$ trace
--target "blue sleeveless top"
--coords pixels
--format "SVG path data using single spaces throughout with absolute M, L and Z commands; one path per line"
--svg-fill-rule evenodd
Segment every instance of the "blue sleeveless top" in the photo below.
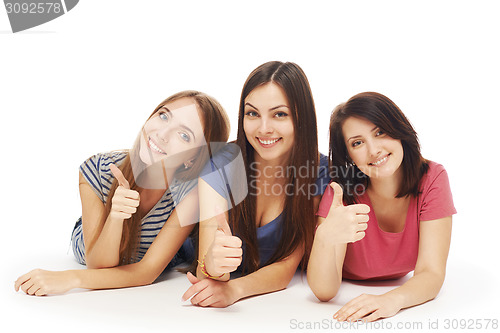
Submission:
M 241 182 L 246 180 L 240 148 L 231 142 L 223 149 L 216 153 L 205 167 L 201 173 L 201 178 L 223 197 L 228 201 L 228 208 L 232 207 L 231 198 L 236 206 L 243 199 L 247 192 L 241 189 Z M 268 223 L 256 229 L 257 240 L 258 244 L 260 263 L 259 267 L 262 267 L 272 256 L 276 251 L 281 237 L 283 224 L 283 211 L 281 214 Z M 311 192 L 311 196 L 322 195 L 330 180 L 328 173 L 328 159 L 325 155 L 320 154 L 319 166 L 311 165 L 317 177 L 316 183 L 309 189 L 304 189 Z M 243 257 L 245 256 L 244 243 L 243 245 Z

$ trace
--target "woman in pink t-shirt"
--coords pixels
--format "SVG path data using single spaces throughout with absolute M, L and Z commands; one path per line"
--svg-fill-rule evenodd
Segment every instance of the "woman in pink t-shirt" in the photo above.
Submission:
M 447 174 L 443 166 L 422 157 L 416 133 L 400 109 L 386 96 L 371 91 L 356 95 L 336 108 L 331 117 L 330 126 L 330 155 L 332 182 L 324 194 L 317 214 L 319 220 L 308 266 L 307 277 L 312 291 L 322 301 L 328 301 L 337 294 L 342 278 L 357 280 L 378 280 L 399 278 L 414 270 L 413 276 L 401 286 L 381 295 L 362 295 L 345 304 L 333 317 L 340 321 L 354 321 L 360 319 L 369 321 L 392 316 L 402 309 L 423 303 L 436 297 L 444 281 L 451 234 L 452 216 L 455 212 Z

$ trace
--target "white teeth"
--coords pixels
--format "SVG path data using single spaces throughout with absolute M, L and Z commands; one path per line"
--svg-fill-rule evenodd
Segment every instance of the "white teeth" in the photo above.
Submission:
M 261 144 L 269 145 L 274 143 L 280 140 L 280 138 L 279 138 L 272 140 L 263 140 L 259 138 L 258 137 L 259 142 L 263 143 Z
M 389 156 L 388 154 L 387 156 L 382 159 L 372 163 L 371 164 L 376 166 L 381 164 L 382 163 L 386 161 Z
M 150 139 L 149 140 L 149 144 L 151 148 L 157 152 L 163 154 L 167 154 L 162 150 Z

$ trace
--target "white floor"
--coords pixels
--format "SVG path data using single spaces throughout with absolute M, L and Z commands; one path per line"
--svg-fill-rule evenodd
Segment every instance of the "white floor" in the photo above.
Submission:
M 331 320 L 332 315 L 343 304 L 362 293 L 380 294 L 404 282 L 408 277 L 395 281 L 365 284 L 355 284 L 344 281 L 338 296 L 328 303 L 319 303 L 308 287 L 305 277 L 297 273 L 288 288 L 283 291 L 242 300 L 225 309 L 202 308 L 181 302 L 181 296 L 190 284 L 183 274 L 174 271 L 161 275 L 157 282 L 149 286 L 123 289 L 97 291 L 75 290 L 61 296 L 34 297 L 14 292 L 13 283 L 17 276 L 34 267 L 57 269 L 82 268 L 73 259 L 71 254 L 50 255 L 41 252 L 30 255 L 10 266 L 7 274 L 3 274 L 2 279 L 11 280 L 1 284 L 2 298 L 2 327 L 19 327 L 21 332 L 31 332 L 41 328 L 55 332 L 81 332 L 96 331 L 145 332 L 189 330 L 221 332 L 227 330 L 250 331 L 309 331 L 313 328 L 320 331 L 339 330 L 351 331 L 355 328 L 369 330 L 411 328 L 415 331 L 426 331 L 437 327 L 444 329 L 453 325 L 486 325 L 489 319 L 500 319 L 498 302 L 499 294 L 496 279 L 493 272 L 456 258 L 452 255 L 449 262 L 447 279 L 438 297 L 431 302 L 402 311 L 394 317 L 370 324 L 341 324 Z M 489 327 L 493 328 L 493 322 L 489 322 Z

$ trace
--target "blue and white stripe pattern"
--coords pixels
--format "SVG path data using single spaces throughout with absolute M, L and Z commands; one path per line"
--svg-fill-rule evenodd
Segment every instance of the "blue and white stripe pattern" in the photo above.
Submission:
M 143 257 L 167 220 L 170 216 L 176 204 L 180 202 L 197 184 L 197 179 L 186 182 L 175 179 L 162 197 L 151 210 L 143 219 L 137 256 L 134 260 L 136 262 L 140 261 Z M 110 170 L 109 166 L 112 162 L 117 166 L 121 164 L 127 155 L 126 151 L 113 151 L 115 152 L 102 153 L 95 155 L 85 161 L 80 167 L 80 171 L 102 202 L 106 202 L 114 177 Z M 85 264 L 85 249 L 83 239 L 81 216 L 76 224 L 72 234 L 72 246 L 75 257 L 79 263 Z

